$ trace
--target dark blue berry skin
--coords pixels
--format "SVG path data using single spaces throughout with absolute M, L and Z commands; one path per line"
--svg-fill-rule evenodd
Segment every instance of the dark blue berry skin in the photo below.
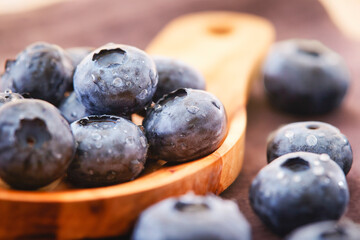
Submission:
M 91 115 L 77 98 L 75 92 L 73 92 L 60 104 L 59 109 L 66 120 L 70 123 L 87 116 Z M 131 115 L 127 116 L 120 116 L 126 119 L 131 121 Z
M 267 160 L 270 162 L 279 157 L 287 153 L 303 151 L 304 152 L 311 152 L 320 154 L 325 153 L 341 167 L 346 175 L 351 169 L 353 158 L 352 148 L 347 138 L 339 130 L 339 129 L 327 123 L 315 121 L 307 121 L 305 122 L 297 122 L 285 125 L 276 130 L 269 136 L 267 146 Z
M 281 235 L 287 234 L 296 228 L 309 223 L 327 220 L 336 220 L 340 218 L 344 212 L 349 201 L 349 192 L 345 176 L 340 167 L 325 154 L 318 154 L 306 152 L 288 153 L 278 158 L 266 166 L 261 170 L 253 181 L 250 190 L 250 203 L 254 211 L 265 224 L 274 232 Z
M 65 50 L 69 56 L 72 62 L 74 69 L 75 69 L 78 64 L 89 54 L 96 48 L 88 47 L 74 47 L 72 48 L 65 49 Z
M 343 220 L 341 221 L 327 221 L 319 222 L 307 225 L 297 229 L 290 234 L 290 235 L 286 237 L 286 240 L 359 240 L 360 236 L 360 228 L 359 224 L 356 224 L 349 220 Z
M 60 104 L 59 109 L 66 120 L 70 123 L 71 123 L 77 120 L 85 117 L 91 115 L 77 98 L 75 92 L 73 92 Z M 120 116 L 126 119 L 131 121 L 131 115 L 127 116 Z
M 200 72 L 189 65 L 179 60 L 167 57 L 158 56 L 154 56 L 153 59 L 155 63 L 159 78 L 158 86 L 153 98 L 153 102 L 157 102 L 160 98 L 169 93 L 180 88 L 191 88 L 196 89 L 205 90 L 206 83 L 204 78 Z
M 70 123 L 71 123 L 81 118 L 91 115 L 91 114 L 87 112 L 85 107 L 79 102 L 76 96 L 75 92 L 73 92 L 60 104 L 59 109 L 66 120 Z
M 72 82 L 73 68 L 71 61 L 65 51 L 58 46 L 42 42 L 38 42 L 29 46 L 17 56 L 16 60 L 11 61 L 7 60 L 5 73 L 3 74 L 0 85 L 0 90 L 3 91 L 10 90 L 22 94 L 28 94 L 33 98 L 41 99 L 49 102 L 57 106 L 64 97 L 64 93 L 68 89 Z
M 343 59 L 336 53 L 317 41 L 299 39 L 280 42 L 272 47 L 265 61 L 263 69 L 265 89 L 270 103 L 275 107 L 285 112 L 296 114 L 323 114 L 328 112 L 339 106 L 343 99 L 347 91 L 350 81 L 350 75 Z
M 0 106 L 4 105 L 6 103 L 18 100 L 19 99 L 23 99 L 22 95 L 21 95 L 17 93 L 13 93 L 10 91 L 5 91 L 7 92 L 0 93 Z
M 207 155 L 213 152 L 221 145 L 225 138 L 227 133 L 227 119 L 224 107 L 220 101 L 213 95 L 203 90 L 187 89 L 178 89 L 159 100 L 152 109 L 148 110 L 146 117 L 144 118 L 143 125 L 150 145 L 149 150 L 149 156 L 154 159 L 160 159 L 171 162 L 183 162 L 199 158 Z
M 0 177 L 13 188 L 30 190 L 39 188 L 47 185 L 64 175 L 75 153 L 75 142 L 69 125 L 61 115 L 57 108 L 45 101 L 32 99 L 21 99 L 5 104 L 0 109 Z
M 96 48 L 88 47 L 75 47 L 66 49 L 65 50 L 69 57 L 72 63 L 74 72 L 77 66 L 82 60 L 84 58 L 94 50 Z M 73 91 L 73 78 L 71 78 L 71 83 L 68 89 L 66 90 L 70 91 Z
M 146 209 L 141 215 L 135 227 L 132 238 L 134 240 L 164 240 L 164 239 L 179 240 L 251 240 L 251 234 L 250 225 L 241 213 L 235 203 L 229 200 L 224 200 L 218 197 L 212 195 L 204 196 L 196 196 L 192 194 L 188 194 L 175 198 L 168 198 Z
M 150 103 L 157 87 L 158 77 L 155 65 L 152 59 L 144 52 L 134 47 L 116 44 L 108 44 L 95 50 L 83 59 L 76 69 L 74 76 L 74 89 L 79 99 L 90 113 L 97 114 L 128 115 L 140 111 Z
M 139 175 L 143 168 L 146 160 L 148 145 L 146 138 L 142 130 L 136 125 L 130 121 L 120 117 L 105 115 L 98 116 L 93 115 L 81 119 L 72 123 L 71 126 L 77 145 L 76 155 L 68 170 L 68 178 L 74 185 L 82 187 L 97 187 L 111 185 L 132 180 Z

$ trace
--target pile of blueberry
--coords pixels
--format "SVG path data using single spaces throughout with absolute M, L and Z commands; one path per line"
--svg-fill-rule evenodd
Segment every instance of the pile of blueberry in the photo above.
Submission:
M 19 54 L 15 60 L 7 62 L 0 83 L 0 178 L 12 187 L 19 189 L 36 189 L 47 185 L 66 174 L 68 180 L 79 187 L 94 187 L 111 185 L 134 179 L 141 173 L 147 160 L 160 159 L 175 163 L 189 161 L 209 154 L 221 145 L 227 133 L 227 120 L 224 107 L 216 97 L 205 91 L 205 80 L 195 69 L 177 60 L 161 57 L 151 57 L 135 47 L 117 44 L 108 44 L 96 49 L 90 48 L 79 48 L 64 50 L 57 46 L 45 43 L 35 43 Z M 261 169 L 251 184 L 249 193 L 250 203 L 254 211 L 271 230 L 289 240 L 306 239 L 359 239 L 360 226 L 349 221 L 338 221 L 346 210 L 349 200 L 349 192 L 346 177 L 351 168 L 353 157 L 349 140 L 335 127 L 324 122 L 310 121 L 289 124 L 279 128 L 268 137 L 267 152 L 268 165 Z M 264 86 L 270 102 L 279 109 L 293 114 L 324 114 L 340 105 L 349 85 L 349 74 L 342 59 L 335 53 L 318 42 L 306 40 L 292 40 L 276 44 L 271 50 L 264 64 Z M 164 200 L 144 211 L 137 222 L 133 236 L 134 240 L 147 239 L 251 239 L 250 227 L 235 203 L 212 196 L 198 196 L 189 194 Z M 130 121 L 133 113 L 144 116 L 143 125 L 139 126 Z
M 0 81 L 0 172 L 0 178 L 13 188 L 30 190 L 43 187 L 65 175 L 72 184 L 79 187 L 96 187 L 116 184 L 135 179 L 142 171 L 147 159 L 160 159 L 175 163 L 193 160 L 208 155 L 221 145 L 227 133 L 227 120 L 224 106 L 215 96 L 205 91 L 205 80 L 199 72 L 181 61 L 163 57 L 152 57 L 143 51 L 132 46 L 110 43 L 96 49 L 90 48 L 75 48 L 64 50 L 58 46 L 42 42 L 31 44 L 17 56 L 15 60 L 8 60 Z M 133 113 L 144 115 L 143 126 L 138 126 L 131 121 Z

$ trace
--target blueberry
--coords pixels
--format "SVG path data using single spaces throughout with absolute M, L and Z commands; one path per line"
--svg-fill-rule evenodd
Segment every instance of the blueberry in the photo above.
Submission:
M 73 68 L 71 61 L 65 51 L 58 46 L 42 42 L 38 42 L 29 46 L 17 56 L 16 60 L 8 60 L 6 64 L 6 69 L 1 80 L 0 87 L 1 91 L 5 91 L 9 89 L 20 94 L 27 93 L 33 98 L 36 98 L 44 100 L 56 105 L 64 98 L 64 94 L 72 82 Z
M 66 49 L 65 50 L 69 57 L 72 63 L 74 72 L 77 66 L 82 60 L 84 58 L 94 50 L 96 48 L 88 47 L 75 47 Z M 73 78 L 71 78 L 71 83 L 68 89 L 66 90 L 70 91 L 73 91 Z
M 278 158 L 266 166 L 261 170 L 253 181 L 250 190 L 250 203 L 254 211 L 266 225 L 275 232 L 281 235 L 286 234 L 298 227 L 313 222 L 327 220 L 337 220 L 342 216 L 349 201 L 349 192 L 344 173 L 338 165 L 326 154 L 318 154 L 306 152 L 288 153 Z
M 212 195 L 204 196 L 196 196 L 192 194 L 188 194 L 175 198 L 168 198 L 146 209 L 140 216 L 133 233 L 132 240 L 162 240 L 166 239 L 177 240 L 224 240 L 251 240 L 251 232 L 249 224 L 239 210 L 237 205 L 233 202 L 229 200 L 223 200 L 220 198 Z
M 96 187 L 110 185 L 132 180 L 140 174 L 145 164 L 148 146 L 146 138 L 143 132 L 140 128 L 130 121 L 120 117 L 105 115 L 92 115 L 73 122 L 71 126 L 77 145 L 76 155 L 68 170 L 68 178 L 75 185 L 83 187 Z
M 66 49 L 66 50 L 72 62 L 74 69 L 76 68 L 76 67 L 82 60 L 83 59 L 95 49 L 91 47 L 75 47 Z
M 353 157 L 351 145 L 346 137 L 335 127 L 327 123 L 314 121 L 308 121 L 304 122 L 298 122 L 285 125 L 276 130 L 269 136 L 267 146 L 267 160 L 270 162 L 279 157 L 287 153 L 296 152 L 300 151 L 318 153 L 318 154 L 325 153 L 329 155 L 331 159 L 335 161 L 343 170 L 346 175 L 349 172 L 352 165 Z
M 66 120 L 70 123 L 71 123 L 81 118 L 91 115 L 77 98 L 75 92 L 71 92 L 71 93 L 68 97 L 64 99 L 64 101 L 60 104 L 59 109 Z M 131 121 L 131 115 L 127 115 L 129 116 L 120 116 L 126 119 Z
M 297 229 L 287 236 L 286 240 L 305 240 L 303 239 L 310 240 L 358 240 L 360 237 L 360 225 L 354 223 L 350 220 L 346 219 L 341 221 L 327 221 L 319 222 L 307 225 Z
M 18 100 L 19 99 L 23 99 L 22 95 L 21 95 L 17 93 L 13 93 L 9 90 L 7 91 L 6 91 L 2 93 L 0 93 L 0 106 L 4 105 L 6 103 Z
M 59 109 L 62 114 L 69 123 L 71 123 L 79 119 L 87 116 L 91 114 L 87 112 L 85 107 L 79 102 L 74 91 L 60 104 Z
M 169 93 L 180 88 L 189 88 L 205 90 L 205 80 L 201 73 L 197 70 L 191 66 L 179 60 L 174 59 L 167 57 L 158 56 L 154 56 L 153 59 L 155 63 L 159 78 L 158 86 L 153 98 L 153 101 L 156 102 L 164 95 Z
M 148 111 L 143 123 L 150 146 L 149 149 L 149 156 L 154 159 L 160 159 L 171 162 L 183 162 L 199 158 L 207 155 L 214 151 L 221 145 L 225 138 L 227 133 L 227 119 L 224 107 L 220 101 L 213 95 L 203 90 L 185 89 L 179 89 L 167 95 L 166 95 L 156 103 L 154 107 Z
M 36 189 L 47 185 L 64 175 L 68 166 L 74 155 L 75 151 L 75 142 L 68 123 L 61 115 L 57 108 L 45 101 L 32 99 L 21 99 L 5 104 L 0 109 L 0 177 L 13 188 L 22 189 Z
M 343 59 L 336 53 L 317 41 L 301 39 L 289 40 L 277 43 L 271 49 L 263 67 L 265 89 L 270 103 L 277 108 L 286 112 L 296 114 L 321 114 L 326 113 L 339 106 L 347 91 L 350 80 L 349 72 Z
M 157 87 L 158 77 L 155 65 L 152 59 L 144 52 L 134 47 L 116 44 L 108 44 L 95 50 L 81 61 L 77 67 L 74 76 L 74 88 L 79 99 L 90 113 L 97 114 L 128 115 L 137 112 L 141 110 L 150 103 Z

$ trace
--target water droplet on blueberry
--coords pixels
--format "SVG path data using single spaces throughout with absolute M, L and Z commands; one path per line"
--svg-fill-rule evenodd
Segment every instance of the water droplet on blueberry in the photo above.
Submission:
M 134 140 L 135 141 L 133 137 L 131 136 L 130 136 L 126 138 L 126 143 L 130 144 L 134 144 Z
M 55 158 L 60 159 L 62 158 L 62 154 L 60 153 L 54 153 Z
M 294 132 L 292 131 L 286 131 L 285 133 L 285 137 L 286 137 L 291 141 L 292 140 L 294 136 Z
M 153 73 L 155 72 L 151 69 L 149 71 L 149 76 L 151 80 L 151 82 L 153 86 L 157 86 L 158 84 L 158 77 L 157 73 Z
M 132 172 L 140 172 L 144 167 L 142 163 L 138 160 L 137 159 L 132 161 L 131 160 L 131 165 L 130 167 Z
M 136 165 L 138 165 L 140 163 L 139 160 L 135 159 L 136 160 L 133 160 L 132 159 L 131 164 Z
M 96 140 L 96 141 L 101 139 L 101 135 L 99 133 L 95 132 L 94 131 L 91 135 L 94 140 Z
M 331 181 L 329 177 L 325 176 L 323 176 L 323 178 L 322 176 L 320 180 L 321 184 L 326 185 L 330 184 Z
M 102 143 L 100 141 L 96 141 L 98 142 L 95 142 L 95 147 L 98 149 L 102 148 Z
M 186 108 L 188 112 L 192 114 L 196 114 L 199 110 L 200 109 L 196 106 L 187 106 Z
M 302 180 L 301 176 L 297 175 L 296 175 L 293 177 L 293 181 L 297 183 L 301 181 Z
M 306 142 L 308 146 L 314 146 L 316 145 L 318 140 L 317 139 L 314 135 L 309 135 L 308 137 L 307 135 Z
M 317 166 L 319 167 L 314 167 L 313 169 L 313 173 L 316 175 L 320 175 L 324 174 L 325 171 L 323 167 Z
M 140 137 L 140 141 L 142 146 L 145 147 L 147 146 L 146 141 L 144 137 Z
M 113 86 L 116 87 L 122 87 L 124 84 L 122 79 L 118 77 L 114 78 L 114 79 L 112 83 Z
M 321 161 L 329 161 L 330 159 L 329 155 L 327 154 L 321 154 L 319 158 Z
M 285 176 L 284 172 L 278 172 L 277 177 L 279 179 L 285 178 L 283 177 Z
M 143 89 L 140 93 L 138 97 L 140 98 L 138 99 L 145 99 L 147 97 L 148 93 L 149 92 L 145 89 Z
M 77 113 L 75 112 L 71 112 L 70 116 L 71 114 L 71 117 L 76 118 L 77 117 Z
M 130 88 L 132 85 L 133 84 L 129 81 L 126 81 L 126 86 Z

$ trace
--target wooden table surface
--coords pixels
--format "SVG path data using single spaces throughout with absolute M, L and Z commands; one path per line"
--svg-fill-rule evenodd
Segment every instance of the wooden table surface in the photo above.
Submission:
M 170 20 L 185 13 L 207 10 L 227 10 L 251 13 L 262 16 L 273 22 L 277 32 L 277 40 L 292 38 L 312 38 L 320 40 L 343 56 L 350 69 L 353 80 L 349 92 L 340 108 L 329 114 L 321 116 L 302 118 L 281 113 L 271 108 L 264 97 L 261 81 L 255 83 L 247 108 L 248 114 L 248 121 L 244 167 L 238 178 L 226 191 L 221 194 L 223 198 L 235 200 L 252 226 L 253 239 L 281 239 L 269 231 L 252 212 L 248 199 L 248 191 L 251 181 L 260 169 L 267 164 L 265 152 L 267 135 L 279 125 L 296 121 L 311 120 L 317 120 L 327 122 L 336 126 L 347 136 L 352 146 L 354 154 L 354 161 L 352 169 L 347 177 L 351 195 L 350 202 L 346 216 L 360 223 L 360 207 L 358 199 L 360 198 L 360 170 L 359 156 L 360 144 L 360 108 L 358 103 L 360 99 L 360 41 L 350 40 L 343 35 L 330 20 L 319 2 L 311 0 L 292 1 L 284 0 L 269 0 L 265 1 L 255 0 L 185 0 L 179 1 L 157 0 L 134 0 L 130 1 L 122 0 L 79 0 L 59 3 L 44 8 L 20 13 L 0 15 L 0 66 L 4 66 L 5 60 L 13 57 L 27 45 L 35 41 L 45 41 L 57 44 L 65 48 L 77 46 L 99 46 L 108 42 L 125 43 L 144 48 L 162 27 Z

